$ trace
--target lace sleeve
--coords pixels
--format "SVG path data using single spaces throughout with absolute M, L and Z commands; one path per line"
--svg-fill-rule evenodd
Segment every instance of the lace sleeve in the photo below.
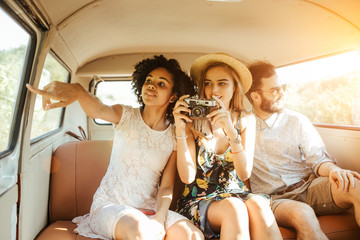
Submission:
M 116 126 L 114 123 L 114 128 L 116 129 L 120 126 L 124 124 L 126 122 L 130 120 L 131 120 L 131 116 L 135 115 L 133 114 L 135 110 L 133 107 L 126 105 L 121 105 L 123 109 L 122 111 L 122 115 L 120 120 L 118 124 Z

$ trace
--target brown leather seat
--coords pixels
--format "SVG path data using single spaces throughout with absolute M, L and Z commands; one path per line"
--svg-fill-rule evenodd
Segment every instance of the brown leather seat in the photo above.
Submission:
M 91 206 L 93 195 L 98 187 L 102 178 L 105 174 L 107 167 L 109 163 L 112 146 L 112 141 L 82 141 L 78 142 L 71 142 L 61 145 L 54 153 L 52 158 L 50 188 L 50 197 L 49 208 L 50 226 L 43 230 L 37 238 L 38 240 L 59 239 L 65 240 L 69 239 L 87 239 L 76 234 L 72 231 L 77 227 L 71 221 L 74 217 L 83 215 L 89 212 Z
M 66 240 L 71 239 L 82 240 L 89 239 L 72 232 L 77 226 L 70 221 L 75 217 L 83 215 L 89 212 L 92 201 L 93 195 L 98 187 L 102 178 L 106 171 L 110 157 L 112 145 L 112 141 L 82 141 L 78 142 L 71 142 L 61 145 L 53 154 L 51 170 L 50 199 L 49 207 L 50 225 L 41 232 L 37 238 L 39 240 L 57 239 Z M 323 230 L 330 239 L 360 239 L 360 230 L 357 226 L 353 215 L 349 213 L 344 214 L 318 217 Z M 176 199 L 182 194 L 183 185 L 178 178 L 175 186 L 174 199 L 171 205 L 171 209 L 174 209 L 176 205 Z M 280 227 L 281 232 L 284 239 L 296 239 L 296 231 L 289 229 Z

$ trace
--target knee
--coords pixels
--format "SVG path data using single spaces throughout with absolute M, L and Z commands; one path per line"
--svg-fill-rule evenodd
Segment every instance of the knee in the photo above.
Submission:
M 115 238 L 118 239 L 140 239 L 138 240 L 145 239 L 146 234 L 144 230 L 144 223 L 140 219 L 134 218 L 127 216 L 123 216 L 125 217 L 120 218 L 116 225 L 115 232 Z
M 201 230 L 197 228 L 195 229 L 188 229 L 191 230 L 186 233 L 186 238 L 184 239 L 189 240 L 203 240 L 205 239 L 203 234 Z M 179 240 L 177 239 L 181 239 L 178 236 L 178 234 L 174 239 Z
M 349 184 L 348 191 L 343 191 L 341 187 L 337 187 L 335 184 L 331 184 L 331 190 L 332 196 L 334 201 L 337 206 L 343 209 L 347 209 L 353 206 L 360 206 L 360 180 L 356 178 L 354 179 L 355 183 L 355 187 L 353 188 L 349 182 Z
M 166 240 L 180 240 L 178 239 L 185 240 L 204 240 L 204 236 L 201 230 L 191 223 L 191 222 L 187 220 L 185 221 L 179 221 L 174 224 L 167 230 L 166 235 Z
M 203 240 L 205 239 L 203 234 L 201 230 L 200 229 L 196 229 L 198 230 L 193 231 L 187 236 L 190 236 L 186 239 L 191 240 Z M 175 239 L 177 239 L 176 237 Z
M 275 217 L 270 207 L 270 204 L 268 200 L 261 196 L 254 196 L 245 201 L 245 204 L 248 210 L 248 213 L 250 217 L 250 219 L 256 219 L 256 221 L 260 224 L 264 224 L 268 226 L 273 224 L 274 222 L 275 224 Z
M 242 217 L 244 218 L 248 218 L 248 214 L 246 206 L 242 200 L 237 198 L 229 197 L 231 198 L 227 198 L 220 201 L 221 206 L 221 210 L 224 215 L 227 219 L 230 219 L 232 217 L 237 218 Z
M 306 222 L 310 223 L 315 220 L 316 220 L 316 216 L 314 211 L 312 207 L 311 207 L 307 204 L 300 202 L 299 202 L 297 207 L 293 211 L 289 211 L 289 214 L 295 222 L 302 222 L 306 221 Z
M 348 196 L 357 197 L 360 192 L 360 179 L 356 178 L 358 177 L 353 176 L 354 178 L 354 188 L 352 183 L 349 179 L 346 183 L 344 181 L 344 185 L 338 185 L 331 183 L 331 191 L 333 195 L 336 194 L 342 196 Z M 343 190 L 343 186 L 345 189 L 346 190 Z M 345 188 L 346 186 L 347 188 Z
M 270 204 L 268 200 L 261 196 L 254 196 L 245 201 L 246 208 L 247 207 L 250 211 L 250 209 L 259 212 L 266 212 L 271 211 Z
M 360 180 L 358 178 L 354 177 L 354 186 L 356 187 L 349 186 L 349 192 L 352 198 L 356 199 L 358 201 L 360 200 L 359 195 L 360 197 Z

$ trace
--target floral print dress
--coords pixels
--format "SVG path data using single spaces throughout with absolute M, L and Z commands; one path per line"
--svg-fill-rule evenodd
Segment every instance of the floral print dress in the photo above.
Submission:
M 207 222 L 206 217 L 207 209 L 213 201 L 218 201 L 230 197 L 236 197 L 246 201 L 249 197 L 256 195 L 251 193 L 244 183 L 240 180 L 235 171 L 230 146 L 228 148 L 223 154 L 217 154 L 213 151 L 205 148 L 198 137 L 196 140 L 197 164 L 197 171 L 195 181 L 190 184 L 185 185 L 183 196 L 179 199 L 176 211 L 191 220 L 196 226 L 202 230 L 206 238 L 219 237 L 219 235 L 214 233 Z M 263 195 L 265 198 L 269 199 L 268 195 Z

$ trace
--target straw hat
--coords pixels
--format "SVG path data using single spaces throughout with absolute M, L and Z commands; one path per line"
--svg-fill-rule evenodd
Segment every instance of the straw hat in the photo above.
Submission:
M 219 62 L 224 63 L 228 65 L 234 69 L 240 78 L 240 81 L 245 94 L 250 89 L 252 82 L 252 76 L 250 72 L 246 66 L 238 60 L 231 56 L 223 53 L 213 53 L 215 54 L 210 54 L 204 55 L 196 59 L 192 65 L 190 71 L 191 78 L 197 82 L 195 83 L 199 83 L 201 76 L 203 70 L 208 66 L 213 63 Z

